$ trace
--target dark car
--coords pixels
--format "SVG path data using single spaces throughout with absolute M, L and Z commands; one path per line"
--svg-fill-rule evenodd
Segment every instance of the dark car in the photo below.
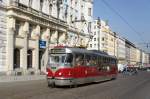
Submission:
M 123 74 L 128 75 L 136 75 L 138 73 L 137 69 L 133 68 L 126 68 L 123 70 Z

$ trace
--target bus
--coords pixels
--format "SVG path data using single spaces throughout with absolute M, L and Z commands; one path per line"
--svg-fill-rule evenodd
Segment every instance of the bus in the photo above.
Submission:
M 116 79 L 118 72 L 117 65 L 117 61 L 116 57 L 108 55 L 109 54 L 100 51 L 94 50 L 89 50 L 82 48 L 78 48 L 60 47 L 56 47 L 52 49 L 51 48 L 49 55 L 49 59 L 46 70 L 47 72 L 47 79 L 48 85 L 49 87 L 60 86 L 76 86 L 80 84 L 90 83 L 94 82 L 98 82 L 107 80 Z

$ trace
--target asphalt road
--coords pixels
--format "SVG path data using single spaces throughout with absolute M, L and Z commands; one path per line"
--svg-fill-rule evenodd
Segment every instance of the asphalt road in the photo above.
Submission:
M 58 88 L 49 88 L 48 89 L 46 80 L 31 81 L 17 82 L 4 83 L 0 83 L 0 99 L 150 99 L 150 72 L 141 72 L 137 75 L 127 76 L 123 75 L 119 75 L 117 79 L 115 80 L 108 81 L 99 83 L 89 84 L 83 85 L 76 88 L 69 88 L 64 87 Z

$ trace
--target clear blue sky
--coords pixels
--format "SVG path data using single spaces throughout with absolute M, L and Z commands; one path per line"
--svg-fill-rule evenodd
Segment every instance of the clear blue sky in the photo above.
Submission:
M 126 38 L 132 42 L 137 45 L 137 44 L 142 43 L 150 43 L 150 0 L 104 0 L 113 8 L 129 23 L 138 33 L 138 34 L 133 31 L 122 19 L 105 5 L 102 1 L 103 0 L 94 0 L 94 18 L 100 17 L 100 19 L 104 20 L 108 20 L 108 24 L 109 24 L 112 30 L 113 31 L 118 33 L 122 36 Z M 150 53 L 150 47 L 148 48 L 145 47 L 145 50 L 149 50 Z M 143 46 L 144 48 L 144 45 L 140 45 Z

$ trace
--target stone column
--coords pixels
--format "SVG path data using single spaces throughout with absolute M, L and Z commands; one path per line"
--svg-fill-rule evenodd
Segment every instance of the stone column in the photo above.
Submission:
M 25 75 L 27 71 L 27 57 L 28 43 L 28 37 L 29 27 L 29 23 L 27 22 L 25 22 L 23 28 L 22 34 L 20 34 L 24 37 L 23 42 L 23 48 L 21 50 L 21 55 L 20 53 L 21 60 L 20 64 L 22 69 L 23 69 Z
M 6 54 L 6 64 L 8 72 L 6 73 L 9 75 L 13 72 L 14 58 L 13 59 L 14 55 L 14 37 L 15 31 L 14 33 L 15 29 L 15 19 L 11 17 L 8 17 L 7 20 L 7 28 L 8 26 L 7 31 L 7 39 Z
M 53 34 L 52 32 L 51 39 L 51 43 L 56 44 L 58 43 L 58 30 L 55 30 Z
M 35 48 L 33 52 L 33 68 L 35 69 L 35 73 L 38 74 L 39 72 L 39 40 L 40 30 L 40 26 L 38 24 L 36 27 L 35 33 L 36 31 L 36 38 L 35 45 L 36 43 Z
M 49 44 L 50 34 L 50 30 L 51 29 L 47 28 L 45 34 L 44 34 L 46 42 L 46 49 L 44 55 L 44 67 L 43 65 L 42 71 L 46 73 L 46 67 L 48 62 L 49 52 Z
M 63 34 L 59 35 L 58 42 L 59 40 L 59 44 L 64 45 L 65 45 L 66 41 L 65 43 L 66 39 L 66 33 L 61 33 Z

